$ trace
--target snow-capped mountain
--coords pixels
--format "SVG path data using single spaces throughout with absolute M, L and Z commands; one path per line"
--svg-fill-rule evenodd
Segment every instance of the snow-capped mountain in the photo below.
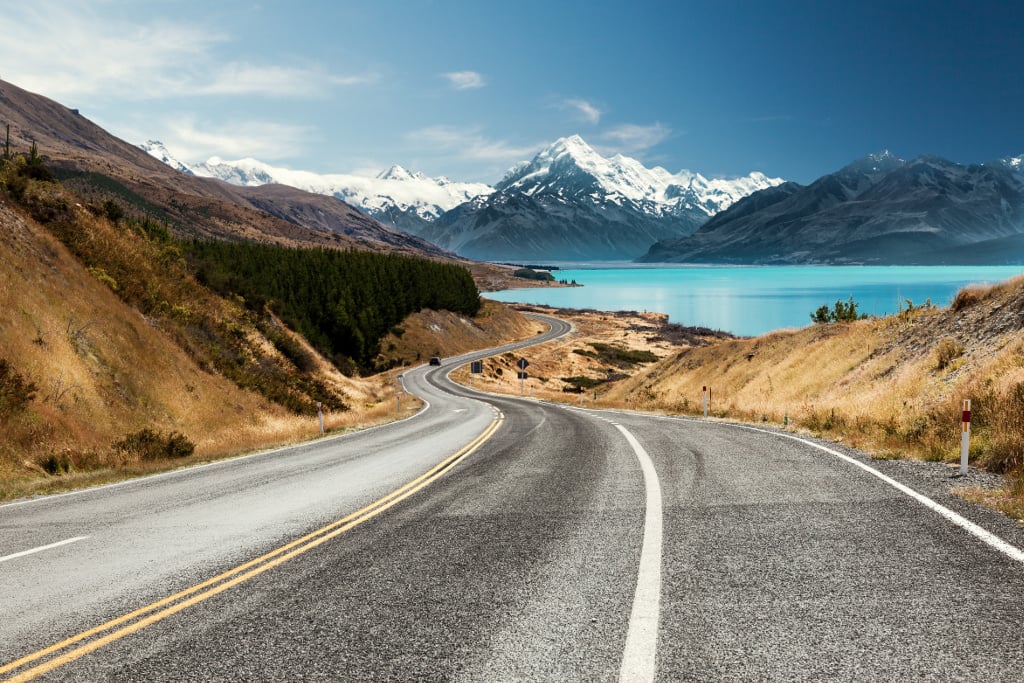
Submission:
M 784 182 L 757 172 L 735 180 L 710 179 L 686 170 L 673 174 L 660 167 L 649 169 L 636 160 L 622 155 L 604 158 L 577 135 L 560 139 L 530 160 L 514 166 L 497 185 L 494 194 L 483 195 L 444 214 L 419 233 L 423 237 L 470 258 L 489 260 L 618 260 L 638 257 L 658 240 L 689 235 L 709 218 L 751 193 Z
M 177 170 L 187 174 L 194 174 L 189 166 L 180 161 L 170 153 L 170 151 L 159 141 L 151 140 L 139 145 L 140 148 L 148 153 L 155 158 Z
M 685 170 L 673 174 L 661 167 L 647 168 L 638 160 L 618 154 L 610 158 L 602 157 L 577 134 L 557 141 L 528 162 L 521 163 L 509 171 L 495 187 L 499 190 L 515 190 L 531 196 L 541 193 L 561 193 L 565 196 L 600 198 L 618 205 L 631 201 L 653 215 L 676 215 L 689 210 L 696 210 L 709 217 L 727 208 L 740 199 L 758 190 L 781 184 L 781 178 L 769 178 L 758 172 L 736 179 L 708 179 L 700 174 Z
M 412 173 L 397 165 L 373 177 L 350 174 L 322 174 L 273 166 L 255 159 L 225 160 L 215 156 L 202 163 L 187 165 L 177 161 L 161 143 L 152 141 L 140 146 L 155 157 L 175 167 L 200 177 L 216 178 L 235 185 L 252 187 L 269 184 L 282 184 L 318 194 L 333 196 L 355 206 L 374 218 L 414 233 L 446 211 L 475 197 L 493 192 L 493 188 L 486 184 L 454 182 L 444 177 L 433 178 L 420 173 Z
M 250 158 L 229 161 L 214 157 L 200 164 L 182 165 L 157 141 L 141 146 L 154 156 L 201 177 L 212 177 L 240 186 L 280 184 L 341 199 L 382 222 L 426 238 L 467 257 L 488 260 L 529 259 L 629 259 L 643 254 L 651 244 L 663 239 L 691 234 L 712 216 L 757 190 L 779 185 L 784 181 L 757 173 L 734 179 L 710 179 L 686 169 L 674 174 L 660 167 L 648 168 L 638 161 L 620 154 L 606 159 L 576 135 L 559 139 L 534 157 L 513 167 L 494 188 L 482 183 L 462 183 L 411 172 L 397 165 L 373 177 L 348 174 L 324 174 L 280 168 Z

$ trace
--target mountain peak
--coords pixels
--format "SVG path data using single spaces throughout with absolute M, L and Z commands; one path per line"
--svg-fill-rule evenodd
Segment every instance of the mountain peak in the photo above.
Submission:
M 393 164 L 390 168 L 376 176 L 378 179 L 385 180 L 391 180 L 406 181 L 414 178 L 414 175 L 399 164 Z
M 868 175 L 883 174 L 890 172 L 907 164 L 907 162 L 903 159 L 897 156 L 887 149 L 884 149 L 878 152 L 871 153 L 849 164 L 842 170 L 852 171 Z
M 155 140 L 148 140 L 147 142 L 139 145 L 139 148 L 148 153 L 149 155 L 179 171 L 187 174 L 192 175 L 193 173 L 190 167 L 179 160 L 171 153 L 161 141 Z

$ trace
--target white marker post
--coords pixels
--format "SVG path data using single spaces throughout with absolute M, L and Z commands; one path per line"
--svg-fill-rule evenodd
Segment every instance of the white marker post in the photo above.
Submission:
M 319 422 L 320 434 L 324 435 L 325 432 L 324 425 L 322 409 L 322 402 L 317 401 L 317 405 L 318 417 Z
M 966 398 L 963 402 L 962 425 L 960 468 L 959 472 L 960 476 L 966 476 L 968 472 L 969 438 L 970 438 L 970 400 Z
M 704 419 L 708 417 L 709 405 L 709 399 L 708 388 L 705 384 L 702 388 L 703 415 Z

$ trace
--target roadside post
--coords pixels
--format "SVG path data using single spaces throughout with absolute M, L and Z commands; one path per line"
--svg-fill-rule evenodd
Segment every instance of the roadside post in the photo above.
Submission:
M 971 401 L 968 399 L 963 400 L 962 425 L 960 461 L 960 467 L 959 472 L 960 476 L 966 476 L 968 472 L 968 460 L 970 431 Z
M 318 401 L 317 404 L 318 419 L 319 423 L 320 434 L 323 435 L 325 434 L 322 407 L 322 402 Z
M 708 388 L 705 384 L 702 388 L 703 417 L 706 418 L 708 417 L 709 409 L 709 392 Z

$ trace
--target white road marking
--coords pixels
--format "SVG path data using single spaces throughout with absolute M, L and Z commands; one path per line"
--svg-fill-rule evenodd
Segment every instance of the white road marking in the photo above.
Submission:
M 797 441 L 823 451 L 860 468 L 930 509 L 1015 561 L 1024 563 L 1024 551 L 1011 544 L 980 526 L 970 521 L 948 508 L 860 461 L 835 450 L 793 435 L 739 425 L 731 425 L 741 428 L 787 438 Z
M 621 425 L 612 423 L 624 436 L 635 452 L 643 473 L 646 495 L 646 507 L 643 540 L 636 587 L 620 671 L 619 681 L 654 681 L 660 604 L 662 540 L 662 504 L 660 483 L 654 466 L 647 452 L 629 431 Z
M 47 545 L 34 548 L 5 556 L 0 557 L 0 563 L 10 560 L 25 556 L 72 543 L 89 538 L 89 536 L 82 536 L 67 539 Z

